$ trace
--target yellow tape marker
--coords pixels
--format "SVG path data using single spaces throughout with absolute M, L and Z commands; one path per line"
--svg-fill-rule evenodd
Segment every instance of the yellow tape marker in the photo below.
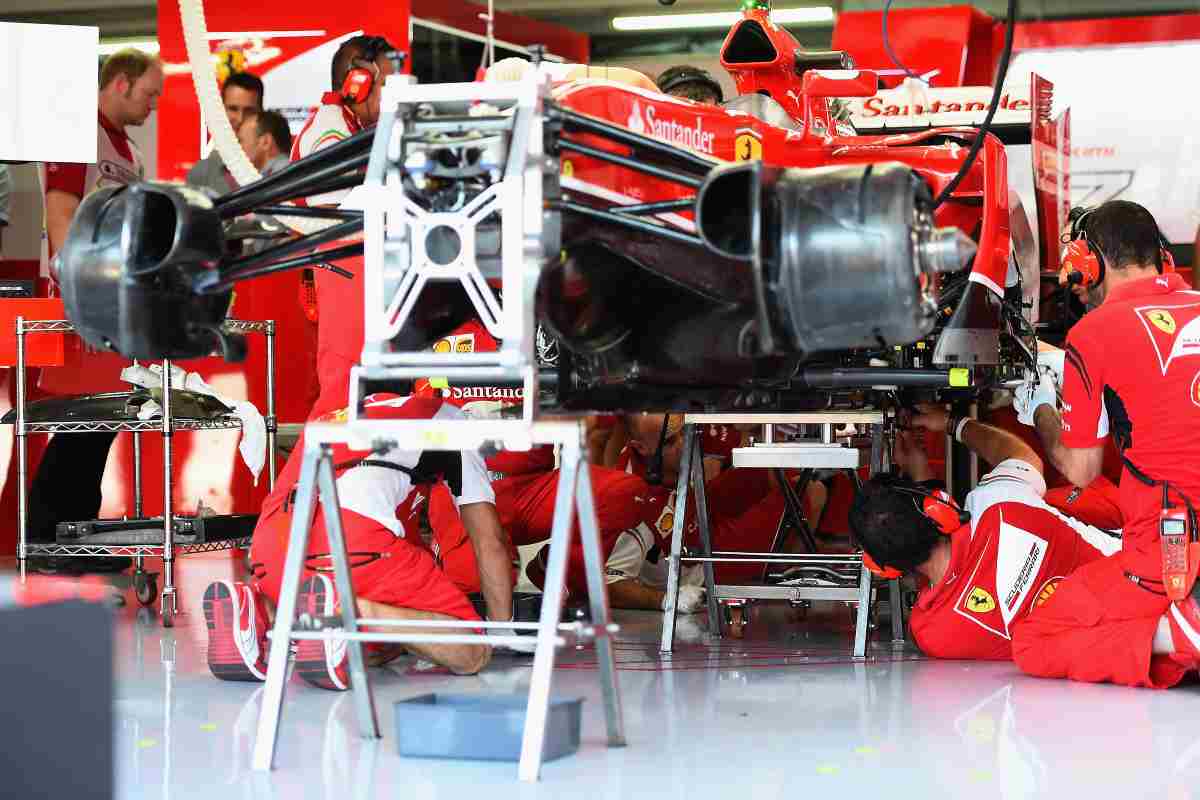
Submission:
M 145 738 L 138 740 L 136 744 L 138 748 L 146 749 L 157 745 L 157 740 L 152 738 Z
M 200 730 L 207 732 L 215 732 L 218 728 L 217 724 L 213 723 L 205 723 L 200 726 Z
M 448 440 L 447 435 L 441 432 L 435 431 L 429 431 L 424 434 L 423 439 L 425 444 L 434 447 L 444 445 Z
M 970 386 L 970 371 L 966 368 L 953 368 L 949 370 L 949 383 L 950 387 L 963 388 Z

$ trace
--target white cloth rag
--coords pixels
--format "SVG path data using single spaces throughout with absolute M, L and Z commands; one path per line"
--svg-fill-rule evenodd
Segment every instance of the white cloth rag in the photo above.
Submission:
M 212 397 L 232 409 L 232 415 L 240 421 L 242 434 L 239 444 L 239 452 L 256 485 L 266 462 L 266 448 L 267 442 L 265 420 L 254 404 L 244 400 L 236 400 L 221 396 L 196 373 L 188 373 L 176 365 L 172 365 L 171 382 L 172 389 L 182 389 Z M 148 368 L 140 365 L 131 365 L 121 372 L 121 380 L 148 389 L 162 389 L 162 369 L 160 364 L 152 364 Z M 151 419 L 161 415 L 161 406 L 151 399 L 140 408 L 138 416 L 141 420 Z

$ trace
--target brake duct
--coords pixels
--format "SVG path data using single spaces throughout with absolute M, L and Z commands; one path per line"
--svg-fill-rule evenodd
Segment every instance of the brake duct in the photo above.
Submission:
M 935 321 L 934 275 L 961 269 L 974 254 L 974 244 L 956 228 L 933 229 L 928 186 L 909 167 L 896 163 L 803 169 L 773 167 L 756 161 L 715 167 L 701 184 L 695 206 L 698 238 L 657 236 L 644 225 L 632 226 L 613 215 L 586 215 L 564 220 L 564 258 L 544 271 L 539 287 L 539 315 L 570 350 L 599 357 L 610 370 L 635 367 L 637 374 L 655 383 L 734 385 L 765 373 L 787 374 L 787 362 L 812 354 L 911 342 L 928 335 Z M 693 297 L 684 302 L 680 290 Z

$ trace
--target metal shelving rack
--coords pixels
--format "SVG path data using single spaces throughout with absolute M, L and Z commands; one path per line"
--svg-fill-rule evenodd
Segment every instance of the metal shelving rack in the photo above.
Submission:
M 163 360 L 162 415 L 160 420 L 115 420 L 88 422 L 26 422 L 27 389 L 25 373 L 26 335 L 44 333 L 74 333 L 74 325 L 68 320 L 27 320 L 16 317 L 17 387 L 15 432 L 18 456 L 18 562 L 21 579 L 26 579 L 26 559 L 31 555 L 62 557 L 94 556 L 105 557 L 132 557 L 135 563 L 134 582 L 135 596 L 145 605 L 151 604 L 156 593 L 156 581 L 144 568 L 144 558 L 157 557 L 163 560 L 163 584 L 160 610 L 164 627 L 172 627 L 177 608 L 174 575 L 174 558 L 186 554 L 219 551 L 248 546 L 249 538 L 215 542 L 175 545 L 174 536 L 172 453 L 173 433 L 179 431 L 238 429 L 241 423 L 234 416 L 225 416 L 214 420 L 173 417 L 170 399 L 170 360 Z M 133 432 L 134 517 L 143 517 L 141 466 L 141 434 L 156 431 L 163 436 L 164 504 L 164 539 L 162 545 L 118 545 L 32 544 L 27 541 L 28 466 L 27 437 L 32 434 L 112 433 Z M 231 333 L 258 333 L 266 337 L 267 411 L 265 418 L 267 438 L 267 462 L 269 486 L 274 487 L 276 472 L 274 456 L 277 425 L 275 410 L 275 322 L 271 320 L 257 321 L 227 320 L 224 328 Z

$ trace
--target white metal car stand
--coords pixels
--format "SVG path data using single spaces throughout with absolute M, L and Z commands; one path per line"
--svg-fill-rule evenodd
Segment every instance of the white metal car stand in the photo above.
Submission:
M 476 424 L 453 421 L 373 421 L 342 424 L 312 424 L 306 427 L 306 448 L 298 487 L 269 658 L 269 667 L 254 754 L 255 769 L 270 769 L 273 764 L 291 641 L 310 639 L 346 641 L 359 730 L 364 738 L 379 738 L 380 732 L 373 694 L 362 651 L 363 642 L 512 645 L 529 641 L 515 632 L 521 629 L 537 629 L 537 639 L 519 772 L 522 780 L 536 780 L 539 775 L 556 647 L 575 639 L 595 639 L 610 746 L 624 746 L 623 722 L 611 638 L 617 628 L 608 624 L 609 610 L 582 424 L 578 422 L 534 422 L 534 444 L 561 444 L 561 462 L 544 593 L 539 623 L 358 620 L 330 450 L 333 443 L 350 443 L 357 448 L 385 442 L 437 442 L 437 449 L 463 449 L 480 435 L 468 429 Z M 330 553 L 341 609 L 340 628 L 301 628 L 293 618 L 318 495 L 326 521 Z M 576 511 L 584 551 L 592 625 L 560 623 L 568 552 Z M 500 633 L 400 634 L 363 630 L 387 627 L 500 629 Z M 496 437 L 509 421 L 495 421 Z
M 273 767 L 291 641 L 310 639 L 346 641 L 358 727 L 365 738 L 380 737 L 373 693 L 363 657 L 362 642 L 510 645 L 529 641 L 514 636 L 516 628 L 538 630 L 519 768 L 520 779 L 533 782 L 539 777 L 556 646 L 567 642 L 565 634 L 594 639 L 605 706 L 609 747 L 625 745 L 605 581 L 582 422 L 537 420 L 538 374 L 534 296 L 542 267 L 558 250 L 546 248 L 544 189 L 558 180 L 558 161 L 547 157 L 542 146 L 543 102 L 550 86 L 546 77 L 535 71 L 518 83 L 413 85 L 407 76 L 389 76 L 382 93 L 380 116 L 360 200 L 364 213 L 364 346 L 360 363 L 351 374 L 349 423 L 309 425 L 270 651 L 268 672 L 253 759 L 255 770 Z M 404 621 L 404 628 L 430 628 L 428 633 L 385 633 L 363 630 L 397 625 L 387 620 L 358 619 L 331 455 L 333 443 L 348 443 L 355 449 L 474 450 L 490 444 L 521 451 L 541 443 L 561 446 L 559 479 L 541 612 L 539 623 L 430 621 Z M 472 385 L 515 380 L 525 399 L 522 419 L 418 420 L 359 419 L 359 401 L 373 381 L 410 381 L 433 376 Z M 392 343 L 406 323 L 425 285 L 432 281 L 460 281 L 485 327 L 503 344 L 497 353 L 447 353 L 396 350 Z M 456 212 L 430 212 L 405 195 L 404 163 L 422 147 L 455 147 L 490 147 L 498 179 Z M 319 496 L 326 524 L 342 618 L 299 627 L 293 618 L 312 520 Z M 593 624 L 560 624 L 568 551 L 578 511 Z M 498 213 L 500 221 L 502 301 L 493 295 L 476 254 L 477 227 Z M 462 245 L 449 264 L 427 252 L 428 232 L 444 227 L 454 231 Z M 479 102 L 494 103 L 512 113 L 469 118 L 469 109 Z M 435 631 L 465 628 L 509 631 L 508 635 Z M 449 132 L 469 128 L 459 139 Z M 436 117 L 449 108 L 447 121 Z M 420 105 L 431 113 L 415 114 Z
M 712 634 L 721 636 L 721 600 L 761 599 L 800 602 L 816 600 L 854 602 L 857 606 L 853 656 L 865 658 L 873 584 L 872 574 L 864 565 L 861 553 L 848 554 L 716 552 L 712 551 L 699 425 L 762 423 L 768 431 L 763 444 L 733 450 L 733 467 L 740 468 L 857 470 L 860 466 L 860 450 L 836 443 L 833 434 L 834 425 L 868 425 L 872 428 L 871 473 L 880 472 L 886 461 L 883 412 L 871 410 L 796 414 L 688 414 L 685 418 L 682 460 L 675 495 L 675 511 L 668 571 L 667 602 L 663 617 L 661 652 L 673 651 L 679 579 L 683 563 L 702 563 Z M 818 585 L 717 585 L 712 564 L 741 562 L 792 565 L 841 577 L 841 581 L 812 581 Z M 822 441 L 774 444 L 770 429 L 777 424 L 821 425 Z M 683 535 L 689 490 L 694 492 L 701 546 L 699 555 L 683 553 Z M 890 581 L 890 601 L 894 643 L 905 641 L 899 580 Z M 844 581 L 857 575 L 857 585 L 847 586 Z

